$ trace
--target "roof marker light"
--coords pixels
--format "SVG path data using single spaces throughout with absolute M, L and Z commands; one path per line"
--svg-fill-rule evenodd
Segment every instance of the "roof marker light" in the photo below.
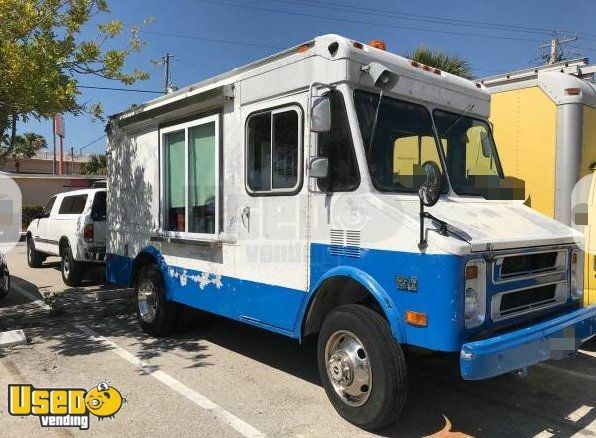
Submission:
M 310 47 L 309 44 L 302 44 L 297 48 L 297 52 L 299 53 L 303 53 L 309 50 Z
M 419 63 L 415 61 L 411 61 L 411 65 L 414 67 L 418 68 L 420 65 Z
M 370 46 L 384 51 L 386 50 L 386 44 L 384 41 L 380 40 L 373 40 L 367 44 Z
M 358 49 L 363 49 L 364 47 L 364 45 L 362 43 L 354 41 L 353 44 L 354 47 Z
M 581 89 L 579 88 L 569 88 L 565 89 L 565 94 L 571 96 L 577 96 L 581 94 Z

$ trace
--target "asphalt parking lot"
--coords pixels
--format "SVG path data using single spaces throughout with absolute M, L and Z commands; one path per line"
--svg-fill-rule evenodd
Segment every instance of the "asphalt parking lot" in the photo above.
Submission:
M 312 345 L 299 346 L 293 340 L 213 316 L 191 311 L 185 313 L 174 336 L 158 339 L 146 336 L 135 321 L 131 291 L 103 285 L 101 271 L 90 272 L 91 280 L 81 288 L 67 288 L 61 281 L 57 259 L 49 259 L 41 269 L 31 269 L 26 266 L 25 247 L 21 244 L 7 254 L 13 281 L 11 293 L 0 305 L 0 331 L 23 328 L 29 343 L 0 350 L 0 435 L 17 437 L 46 435 L 129 436 L 290 436 L 303 437 L 336 436 L 348 437 L 369 435 L 341 419 L 329 404 L 319 381 L 315 360 L 316 352 Z M 508 375 L 481 382 L 467 382 L 459 379 L 457 362 L 443 356 L 409 357 L 410 383 L 408 404 L 398 423 L 379 435 L 408 437 L 443 436 L 596 437 L 596 340 L 584 345 L 578 357 L 533 367 L 527 377 Z M 121 392 L 127 401 L 115 416 L 101 421 L 93 417 L 88 431 L 75 428 L 42 428 L 37 417 L 11 417 L 7 411 L 7 385 L 26 382 L 37 387 L 55 388 L 66 387 L 90 388 L 105 380 Z

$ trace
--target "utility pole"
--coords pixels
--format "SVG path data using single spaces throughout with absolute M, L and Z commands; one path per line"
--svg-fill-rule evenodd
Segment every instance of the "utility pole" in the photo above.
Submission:
M 553 32 L 553 39 L 549 42 L 543 44 L 539 46 L 542 52 L 542 58 L 546 61 L 547 65 L 551 65 L 561 61 L 565 56 L 564 50 L 562 48 L 563 45 L 576 41 L 577 41 L 577 35 L 568 36 L 563 38 L 560 38 L 557 32 Z
M 175 59 L 176 59 L 175 55 L 173 55 L 168 52 L 165 56 L 162 57 L 162 64 L 164 67 L 164 94 L 168 94 L 169 89 L 170 85 L 170 60 Z

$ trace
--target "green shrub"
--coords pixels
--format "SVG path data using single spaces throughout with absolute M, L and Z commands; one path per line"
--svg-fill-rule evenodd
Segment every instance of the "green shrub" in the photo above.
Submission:
M 36 218 L 41 214 L 43 210 L 43 206 L 37 205 L 22 205 L 22 228 L 25 229 L 28 227 L 32 220 Z

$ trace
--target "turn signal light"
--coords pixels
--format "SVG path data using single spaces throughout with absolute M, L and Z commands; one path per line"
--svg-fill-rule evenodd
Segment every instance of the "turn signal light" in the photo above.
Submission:
M 405 316 L 406 322 L 411 325 L 421 327 L 427 327 L 428 323 L 428 319 L 426 314 L 421 312 L 410 311 L 406 311 Z

